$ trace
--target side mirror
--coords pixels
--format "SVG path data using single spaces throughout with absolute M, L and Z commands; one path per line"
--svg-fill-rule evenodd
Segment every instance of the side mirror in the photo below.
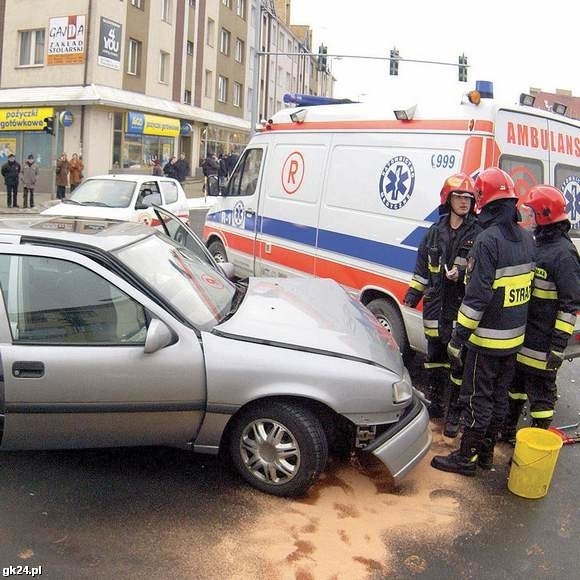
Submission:
M 218 262 L 218 265 L 227 279 L 232 281 L 235 276 L 234 273 L 234 266 L 232 263 L 228 262 Z
M 147 354 L 153 353 L 166 347 L 174 342 L 174 338 L 173 334 L 166 324 L 159 319 L 153 318 L 150 323 L 148 328 L 145 342 L 144 351 Z

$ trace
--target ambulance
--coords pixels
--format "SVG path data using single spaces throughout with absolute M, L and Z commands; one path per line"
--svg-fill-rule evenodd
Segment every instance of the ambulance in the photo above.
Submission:
M 446 176 L 462 171 L 475 178 L 485 167 L 498 166 L 511 175 L 520 196 L 536 184 L 547 183 L 559 188 L 565 196 L 574 236 L 580 235 L 580 122 L 554 112 L 524 105 L 500 105 L 486 92 L 471 91 L 456 102 L 443 105 L 427 101 L 404 109 L 394 102 L 377 106 L 361 103 L 288 108 L 275 114 L 250 141 L 227 184 L 208 213 L 204 227 L 204 239 L 215 260 L 232 262 L 239 276 L 309 276 L 333 278 L 358 297 L 393 334 L 403 352 L 411 349 L 426 352 L 421 316 L 421 305 L 415 310 L 401 304 L 415 265 L 417 249 L 429 226 L 438 219 L 439 193 Z M 578 324 L 573 340 L 580 351 Z

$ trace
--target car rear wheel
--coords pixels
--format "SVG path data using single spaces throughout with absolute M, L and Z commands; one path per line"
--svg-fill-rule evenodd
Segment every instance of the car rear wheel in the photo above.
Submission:
M 324 431 L 318 418 L 307 409 L 281 401 L 265 401 L 242 412 L 232 428 L 230 442 L 230 451 L 233 462 L 240 475 L 251 485 L 261 491 L 278 496 L 291 497 L 302 495 L 307 491 L 325 467 L 328 454 L 328 446 Z
M 407 355 L 410 349 L 404 324 L 400 313 L 396 307 L 390 302 L 384 299 L 376 299 L 368 303 L 367 307 L 375 316 L 382 326 L 384 326 L 391 334 L 399 346 L 401 353 Z
M 218 240 L 214 240 L 209 244 L 208 249 L 210 253 L 213 257 L 217 263 L 227 263 L 227 255 L 224 247 L 222 243 Z

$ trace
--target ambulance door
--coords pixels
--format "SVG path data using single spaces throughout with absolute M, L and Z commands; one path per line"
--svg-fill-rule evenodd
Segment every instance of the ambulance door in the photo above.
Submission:
M 576 239 L 577 247 L 580 234 L 580 124 L 562 122 L 550 119 L 549 126 L 551 142 L 550 153 L 550 183 L 562 191 L 567 203 L 566 208 L 572 224 L 571 236 Z
M 256 250 L 256 275 L 269 276 L 314 276 L 317 239 L 317 226 L 320 202 L 331 135 L 326 133 L 309 133 L 301 131 L 296 133 L 278 134 L 268 154 L 268 162 L 264 172 L 263 193 L 260 200 L 259 221 Z
M 548 123 L 548 119 L 539 115 L 529 115 L 507 110 L 500 110 L 497 117 L 496 128 L 496 142 L 500 152 L 499 167 L 510 175 L 514 181 L 518 196 L 528 192 L 535 185 L 549 182 L 549 159 L 550 137 Z

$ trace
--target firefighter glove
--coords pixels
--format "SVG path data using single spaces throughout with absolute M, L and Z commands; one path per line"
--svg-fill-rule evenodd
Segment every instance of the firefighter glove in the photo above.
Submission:
M 551 350 L 548 354 L 546 364 L 546 369 L 550 371 L 557 371 L 563 363 L 564 357 L 564 353 L 559 351 Z

